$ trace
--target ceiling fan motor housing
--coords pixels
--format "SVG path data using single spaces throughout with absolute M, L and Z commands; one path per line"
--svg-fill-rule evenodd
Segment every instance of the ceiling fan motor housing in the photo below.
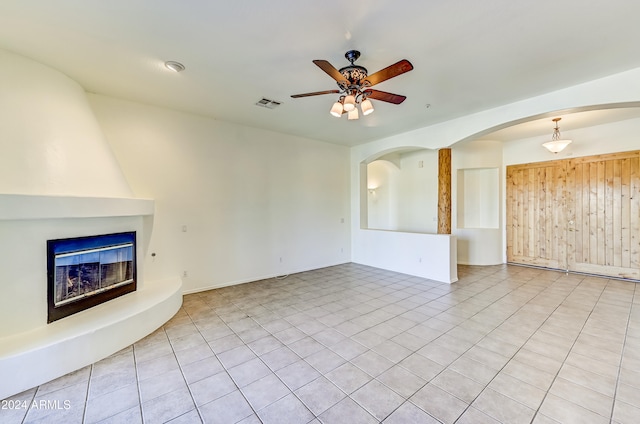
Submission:
M 341 68 L 339 71 L 343 76 L 349 82 L 349 86 L 359 85 L 368 75 L 367 69 L 361 66 L 355 65 L 352 65 Z
M 366 68 L 353 64 L 361 55 L 359 51 L 355 50 L 350 50 L 345 53 L 345 57 L 350 63 L 350 65 L 342 68 L 339 71 L 342 75 L 349 83 L 349 87 L 352 88 L 355 86 L 359 86 L 362 81 L 368 76 L 368 72 Z

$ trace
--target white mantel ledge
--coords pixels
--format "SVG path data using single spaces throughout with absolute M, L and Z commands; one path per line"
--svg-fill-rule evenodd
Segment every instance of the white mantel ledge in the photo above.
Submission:
M 0 220 L 16 220 L 70 218 L 84 218 L 130 216 L 140 216 L 153 215 L 155 205 L 153 199 L 64 196 L 28 195 L 20 194 L 0 194 Z

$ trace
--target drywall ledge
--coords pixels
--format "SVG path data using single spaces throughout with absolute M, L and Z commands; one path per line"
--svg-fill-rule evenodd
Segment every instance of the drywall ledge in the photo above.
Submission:
M 42 327 L 23 333 L 0 339 L 0 400 L 11 396 L 96 362 L 124 348 L 151 333 L 168 321 L 182 306 L 182 283 L 180 278 L 147 282 L 144 288 Z
M 129 216 L 145 216 L 154 214 L 154 200 L 149 199 L 94 197 L 64 196 L 30 195 L 10 194 L 0 194 L 0 220 L 48 219 L 63 218 L 83 218 Z

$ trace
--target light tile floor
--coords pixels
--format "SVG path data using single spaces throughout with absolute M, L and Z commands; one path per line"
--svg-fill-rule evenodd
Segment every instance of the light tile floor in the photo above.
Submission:
M 353 424 L 362 423 L 640 423 L 640 296 L 634 283 L 507 265 L 484 267 L 459 266 L 460 281 L 450 285 L 355 264 L 348 264 L 189 295 L 178 314 L 150 336 L 104 360 L 3 401 L 2 405 L 45 405 L 41 408 L 0 409 L 0 421 L 4 424 L 25 422 L 104 423 L 327 423 Z

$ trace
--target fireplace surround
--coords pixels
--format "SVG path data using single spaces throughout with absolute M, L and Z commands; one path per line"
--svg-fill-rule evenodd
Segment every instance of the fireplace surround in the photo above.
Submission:
M 154 271 L 153 265 L 162 263 L 162 251 L 157 249 L 157 263 L 144 258 L 152 258 L 149 248 L 154 216 L 154 201 L 149 199 L 22 195 L 0 194 L 0 260 L 2 296 L 0 302 L 0 400 L 56 378 L 100 360 L 148 335 L 162 325 L 176 313 L 182 304 L 182 280 L 176 276 L 165 276 Z M 74 237 L 92 237 L 96 235 L 126 233 L 135 230 L 136 240 L 136 290 L 53 322 L 47 324 L 47 241 Z

